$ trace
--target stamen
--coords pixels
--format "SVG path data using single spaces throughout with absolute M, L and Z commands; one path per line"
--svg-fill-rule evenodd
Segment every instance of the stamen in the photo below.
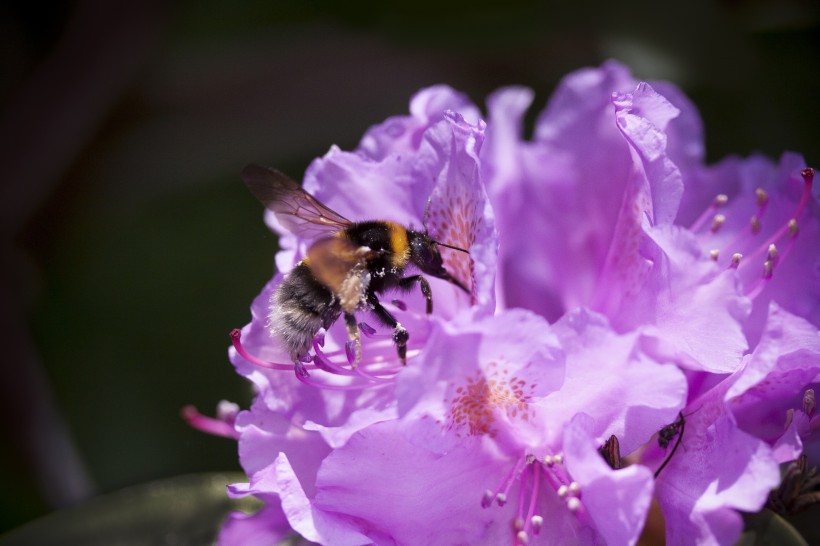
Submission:
M 755 192 L 758 206 L 761 207 L 768 203 L 768 196 L 766 192 L 761 188 L 757 188 Z
M 501 497 L 500 489 L 508 491 L 513 481 L 518 481 L 518 502 L 514 517 L 511 522 L 513 534 L 513 544 L 518 545 L 526 544 L 530 537 L 539 534 L 545 519 L 536 512 L 542 485 L 549 484 L 559 497 L 563 499 L 569 510 L 576 513 L 584 508 L 581 502 L 581 486 L 569 478 L 564 467 L 559 465 L 563 460 L 563 454 L 539 456 L 528 454 L 516 459 L 502 485 L 496 491 L 486 490 L 482 496 L 481 507 L 488 508 Z M 553 465 L 549 467 L 546 461 L 550 461 Z
M 375 329 L 366 323 L 362 322 L 358 324 L 362 333 L 367 337 L 371 339 L 388 339 L 392 340 L 392 334 L 386 333 L 379 334 L 376 329 Z
M 393 383 L 395 375 L 400 371 L 400 368 L 395 369 L 383 374 L 387 377 L 381 377 L 369 373 L 364 370 L 364 366 L 359 366 L 355 368 L 356 374 L 361 377 L 372 383 L 379 384 L 389 384 Z
M 302 361 L 298 361 L 294 363 L 294 371 L 296 375 L 300 380 L 308 378 L 310 375 L 305 365 Z
M 306 385 L 316 388 L 326 389 L 329 390 L 344 391 L 359 390 L 368 387 L 376 387 L 381 385 L 371 385 L 363 383 L 353 383 L 342 385 L 338 385 L 317 381 L 309 375 L 302 375 L 297 372 L 296 376 L 298 380 Z
M 743 255 L 739 253 L 734 253 L 732 256 L 729 268 L 733 269 L 737 269 L 739 266 L 743 257 Z
M 803 411 L 809 418 L 813 418 L 816 407 L 815 394 L 815 390 L 810 388 L 804 392 L 803 401 Z
M 495 495 L 492 490 L 486 489 L 484 495 L 482 498 L 481 503 L 482 508 L 488 508 L 492 503 L 495 498 Z
M 711 233 L 715 233 L 725 224 L 726 218 L 722 213 L 715 215 L 710 228 Z
M 719 250 L 717 249 L 711 249 L 709 252 L 709 256 L 711 260 L 717 262 L 719 258 Z
M 757 216 L 753 216 L 750 220 L 750 225 L 752 234 L 758 234 L 761 229 L 761 224 L 759 219 Z
M 376 334 L 377 333 L 376 329 L 375 329 L 367 323 L 365 322 L 360 322 L 358 325 L 361 332 L 367 336 L 372 336 Z
M 240 356 L 250 363 L 256 366 L 269 369 L 285 371 L 291 371 L 294 365 L 277 363 L 263 360 L 256 357 L 247 352 L 241 342 L 241 331 L 238 329 L 234 329 L 230 333 L 232 344 L 235 349 Z M 304 373 L 308 373 L 306 369 Z
M 519 458 L 510 470 L 504 480 L 494 492 L 490 492 L 489 499 L 486 505 L 484 499 L 482 499 L 482 507 L 486 508 L 490 506 L 494 498 L 500 506 L 504 506 L 507 500 L 507 496 L 514 480 L 521 466 L 522 462 Z M 487 492 L 485 492 L 485 498 L 487 498 Z
M 778 251 L 776 245 L 773 243 L 769 245 L 767 253 L 768 259 L 770 261 L 774 262 L 778 257 Z
M 797 221 L 808 204 L 811 197 L 811 190 L 814 174 L 814 169 L 808 168 L 800 172 L 804 179 L 803 191 L 800 199 L 789 221 L 783 225 L 760 246 L 751 253 L 749 257 L 753 257 L 767 251 L 769 244 L 778 240 L 787 233 L 793 240 L 798 232 L 798 226 Z
M 234 439 L 238 439 L 240 435 L 236 430 L 233 423 L 234 419 L 220 418 L 214 418 L 203 415 L 192 405 L 187 405 L 181 409 L 181 417 L 193 428 L 206 433 L 217 436 Z
M 576 497 L 570 497 L 566 503 L 567 508 L 572 512 L 577 512 L 581 507 L 581 501 Z
M 313 341 L 314 353 L 315 353 L 314 360 L 316 367 L 326 372 L 339 375 L 350 376 L 356 375 L 354 371 L 350 370 L 338 365 L 326 356 L 321 346 L 320 346 L 318 336 L 316 336 Z M 322 335 L 322 340 L 325 338 Z
M 548 467 L 552 467 L 554 463 L 553 457 L 550 455 L 545 455 L 543 459 L 544 464 L 548 466 Z
M 526 522 L 524 531 L 529 531 L 529 526 L 535 516 L 535 511 L 539 488 L 541 465 L 536 463 L 533 467 L 533 481 L 531 489 L 529 505 L 527 511 Z
M 794 417 L 794 410 L 793 408 L 789 408 L 786 412 L 786 420 L 784 424 L 784 430 L 788 429 L 791 425 L 793 421 Z
M 515 528 L 520 531 L 524 529 L 525 524 L 524 519 L 524 508 L 525 486 L 525 478 L 527 474 L 526 469 L 520 474 L 520 477 L 517 512 L 517 516 L 515 520 Z
M 537 535 L 540 533 L 541 528 L 543 524 L 543 517 L 539 515 L 535 515 L 530 519 L 531 523 L 534 534 Z
M 788 227 L 788 233 L 789 237 L 793 238 L 797 235 L 799 230 L 797 220 L 793 218 L 791 219 L 790 219 L 787 225 Z
M 764 266 L 763 279 L 767 280 L 771 279 L 774 266 L 774 262 L 771 260 L 767 260 L 764 262 Z
M 724 194 L 718 194 L 710 205 L 695 221 L 690 228 L 691 232 L 696 232 L 700 230 L 707 221 L 713 211 L 725 205 L 728 201 L 728 196 Z

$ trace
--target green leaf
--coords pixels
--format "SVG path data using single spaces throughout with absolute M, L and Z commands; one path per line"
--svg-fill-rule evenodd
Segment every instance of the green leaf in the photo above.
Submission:
M 745 529 L 743 534 L 735 546 L 809 546 L 803 538 L 787 521 L 777 514 L 765 508 L 760 512 L 752 514 L 744 514 Z
M 105 545 L 127 546 L 134 545 L 200 545 L 213 544 L 219 528 L 226 515 L 233 511 L 255 512 L 262 504 L 251 497 L 240 499 L 229 499 L 226 494 L 225 485 L 248 480 L 242 473 L 210 473 L 181 476 L 140 485 L 95 498 L 78 506 L 55 512 L 25 525 L 0 538 L 0 546 Z

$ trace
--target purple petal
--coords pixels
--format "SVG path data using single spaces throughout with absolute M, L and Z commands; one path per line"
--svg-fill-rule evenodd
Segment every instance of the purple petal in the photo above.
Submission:
M 240 512 L 231 513 L 223 524 L 217 540 L 218 546 L 269 546 L 273 544 L 277 544 L 292 533 L 291 529 L 278 502 L 268 503 L 255 513 L 250 515 Z
M 475 449 L 479 444 L 475 441 L 461 443 L 442 456 L 405 440 L 397 422 L 384 422 L 372 426 L 358 433 L 324 461 L 317 482 L 316 507 L 330 513 L 337 513 L 357 522 L 373 542 L 381 543 L 445 545 L 458 544 L 501 544 L 509 540 L 510 508 L 481 509 L 482 493 L 503 480 L 503 467 L 481 450 Z
M 577 415 L 564 432 L 563 446 L 568 469 L 581 488 L 583 505 L 594 522 L 596 528 L 607 544 L 635 544 L 640 536 L 652 498 L 653 486 L 652 473 L 646 468 L 639 465 L 634 465 L 615 471 L 610 468 L 599 455 L 593 437 L 588 434 L 592 431 L 591 419 L 585 415 Z
M 736 381 L 727 394 L 733 413 L 742 429 L 772 444 L 778 443 L 783 445 L 786 439 L 778 440 L 790 429 L 784 430 L 788 411 L 802 409 L 804 394 L 808 388 L 816 388 L 820 378 L 820 332 L 806 320 L 791 314 L 772 303 L 769 310 L 769 317 L 760 342 Z M 820 433 L 812 431 L 808 423 L 798 431 L 805 442 L 820 441 Z M 796 411 L 793 426 L 798 420 Z
M 497 240 L 492 209 L 480 179 L 478 154 L 484 139 L 484 122 L 471 126 L 456 112 L 446 112 L 444 121 L 431 128 L 424 136 L 423 148 L 428 146 L 437 152 L 436 165 L 431 167 L 430 171 L 437 174 L 428 212 L 427 225 L 431 236 L 437 241 L 468 250 L 469 254 L 441 247 L 445 269 L 471 291 L 469 303 L 477 303 L 491 312 L 494 308 L 494 289 Z
M 554 421 L 568 423 L 577 413 L 585 413 L 595 418 L 596 428 L 590 433 L 602 440 L 614 433 L 619 439 L 622 453 L 628 454 L 645 442 L 664 422 L 670 422 L 685 403 L 686 382 L 682 373 L 673 365 L 656 362 L 641 353 L 638 334 L 617 335 L 603 316 L 582 309 L 567 315 L 553 327 L 566 354 L 566 377 L 562 388 L 540 403 L 541 410 Z M 634 404 L 627 401 L 641 401 Z
M 697 544 L 710 541 L 716 544 L 734 544 L 742 528 L 740 516 L 734 510 L 754 512 L 762 507 L 770 492 L 780 481 L 779 468 L 770 448 L 763 442 L 739 429 L 735 423 L 723 400 L 731 381 L 725 381 L 685 409 L 686 423 L 680 445 L 671 459 L 656 481 L 656 495 L 664 512 L 668 543 Z M 656 466 L 669 454 L 656 445 L 651 447 L 643 454 L 646 462 L 654 458 Z
M 361 139 L 357 152 L 374 160 L 381 160 L 392 154 L 408 154 L 418 149 L 424 132 L 427 128 L 442 120 L 444 112 L 450 110 L 459 112 L 472 123 L 477 123 L 480 113 L 477 107 L 471 103 L 468 97 L 445 85 L 438 85 L 420 90 L 410 101 L 410 116 L 396 116 L 370 128 Z
M 306 496 L 301 483 L 292 469 L 286 455 L 282 452 L 266 472 L 267 481 L 271 482 L 270 487 L 280 496 L 282 503 L 282 509 L 293 529 L 306 539 L 315 542 L 345 546 L 356 546 L 369 543 L 368 538 L 359 531 L 357 523 L 348 518 L 316 508 L 311 500 Z

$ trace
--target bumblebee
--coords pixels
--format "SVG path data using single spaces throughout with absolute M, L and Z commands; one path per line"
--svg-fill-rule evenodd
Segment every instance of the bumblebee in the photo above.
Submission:
M 392 289 L 412 290 L 417 284 L 426 301 L 426 313 L 433 311 L 432 291 L 428 282 L 421 274 L 403 276 L 410 265 L 425 274 L 448 281 L 469 294 L 469 290 L 444 268 L 439 245 L 467 253 L 464 249 L 434 241 L 425 231 L 416 231 L 390 221 L 375 221 L 353 222 L 327 207 L 302 189 L 296 182 L 277 170 L 252 164 L 242 171 L 242 179 L 256 198 L 274 214 L 283 227 L 300 237 L 314 240 L 304 257 L 284 279 L 271 298 L 271 331 L 283 342 L 295 364 L 305 359 L 314 337 L 321 328 L 329 329 L 342 315 L 355 352 L 352 363 L 354 368 L 361 358 L 361 334 L 354 313 L 371 309 L 378 320 L 393 330 L 392 336 L 400 361 L 405 364 L 409 333 L 380 302 L 379 296 Z

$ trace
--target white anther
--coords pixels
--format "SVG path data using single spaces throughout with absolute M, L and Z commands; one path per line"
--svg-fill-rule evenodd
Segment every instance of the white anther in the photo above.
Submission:
M 753 234 L 757 234 L 760 230 L 761 228 L 761 224 L 759 219 L 755 214 L 750 220 L 751 230 Z
M 569 510 L 573 512 L 578 511 L 581 507 L 581 501 L 576 497 L 571 497 L 566 501 L 566 505 Z
M 775 244 L 774 245 L 773 243 L 769 245 L 768 250 L 768 259 L 771 260 L 775 260 L 778 256 L 778 250 Z
M 543 459 L 544 464 L 550 467 L 554 465 L 553 457 L 549 455 L 545 455 Z
M 722 226 L 725 223 L 726 217 L 722 214 L 715 215 L 710 229 L 712 233 L 716 233 Z

